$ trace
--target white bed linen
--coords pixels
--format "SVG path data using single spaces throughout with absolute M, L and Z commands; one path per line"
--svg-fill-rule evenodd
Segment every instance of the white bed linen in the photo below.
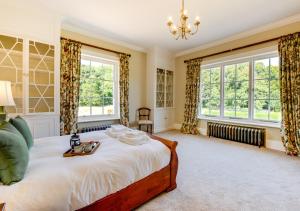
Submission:
M 0 185 L 0 202 L 5 202 L 8 211 L 42 211 L 56 211 L 62 211 L 79 209 L 117 191 L 122 189 L 135 182 L 168 165 L 170 161 L 170 150 L 160 142 L 152 140 L 148 143 L 143 145 L 135 146 L 125 144 L 98 131 L 89 133 L 81 134 L 81 140 L 100 140 L 101 144 L 97 151 L 92 155 L 80 157 L 63 158 L 62 154 L 69 148 L 69 136 L 44 138 L 36 140 L 30 152 L 30 159 L 28 168 L 24 178 L 21 182 L 8 186 Z

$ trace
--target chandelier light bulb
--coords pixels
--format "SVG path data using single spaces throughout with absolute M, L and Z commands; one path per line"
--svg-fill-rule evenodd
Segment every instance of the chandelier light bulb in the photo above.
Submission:
M 171 15 L 168 19 L 167 24 L 169 26 L 173 25 L 173 21 Z
M 175 32 L 173 31 L 177 32 L 178 29 L 177 28 L 174 24 L 172 27 L 172 31 Z
M 200 17 L 198 16 L 196 16 L 194 25 L 199 25 L 200 23 Z

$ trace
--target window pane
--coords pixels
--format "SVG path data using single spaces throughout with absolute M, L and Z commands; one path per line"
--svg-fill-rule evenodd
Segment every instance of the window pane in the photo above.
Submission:
M 254 118 L 257 119 L 268 120 L 268 108 L 269 104 L 268 100 L 255 100 L 254 103 Z
M 90 114 L 90 99 L 85 97 L 80 97 L 79 102 L 80 104 L 78 114 L 80 116 L 89 116 Z
M 278 80 L 271 80 L 270 83 L 270 99 L 280 99 L 280 85 Z
M 241 118 L 248 118 L 248 100 L 236 100 L 236 117 Z
M 249 95 L 248 91 L 249 87 L 249 82 L 247 81 L 238 81 L 240 82 L 236 82 L 236 99 L 248 99 L 248 95 Z
M 201 70 L 201 80 L 200 78 L 201 82 L 201 83 L 208 84 L 210 83 L 210 69 L 203 69 L 205 70 Z
M 235 100 L 231 99 L 233 100 L 224 100 L 224 116 L 227 117 L 235 117 Z
M 275 121 L 281 121 L 281 112 L 280 101 L 278 100 L 271 100 L 270 103 L 270 120 Z
M 227 81 L 231 81 L 235 80 L 235 65 L 228 65 L 224 67 L 224 80 Z
M 237 71 L 236 80 L 238 81 L 245 80 L 249 80 L 249 62 L 245 62 L 247 63 L 243 63 L 237 64 Z
M 202 87 L 201 94 L 202 92 L 202 97 L 201 98 L 205 99 L 209 99 L 210 97 L 210 85 L 208 84 L 203 84 Z
M 104 98 L 104 114 L 112 114 L 114 113 L 113 98 Z
M 102 64 L 98 62 L 95 62 L 91 61 L 91 66 L 88 78 L 90 79 L 99 80 L 103 80 L 103 77 Z
M 204 115 L 209 115 L 209 104 L 208 100 L 202 99 L 201 102 L 201 114 Z
M 269 59 L 263 59 L 261 60 L 256 60 L 254 66 L 255 66 L 254 75 L 254 79 L 268 79 L 269 77 Z
M 101 106 L 92 106 L 92 114 L 90 115 L 103 115 L 103 107 Z
M 228 83 L 224 83 L 224 99 L 234 99 L 235 97 L 235 82 L 232 82 Z
M 81 67 L 80 71 L 81 77 L 88 77 L 90 70 L 90 61 L 86 60 L 81 60 Z
M 91 59 L 86 59 L 82 59 L 81 64 L 80 87 L 79 112 L 79 116 L 99 115 L 110 114 L 114 114 L 114 90 L 115 83 L 114 80 L 114 70 L 115 66 L 112 64 L 108 64 L 104 62 L 100 62 L 97 58 L 91 57 Z M 84 56 L 86 58 L 89 56 Z
M 213 98 L 220 98 L 220 83 L 216 84 L 211 84 L 211 93 L 210 97 Z
M 103 65 L 103 76 L 104 80 L 108 80 L 112 81 L 113 79 L 113 65 Z
M 219 116 L 220 114 L 220 99 L 213 99 L 211 100 L 210 101 L 210 105 L 209 103 L 210 107 L 210 115 L 215 116 Z
M 267 80 L 255 80 L 254 88 L 255 96 L 254 94 L 255 99 L 269 99 L 269 81 Z
M 102 94 L 103 92 L 103 97 L 113 97 L 113 82 L 111 81 L 104 81 L 102 82 L 103 86 L 103 89 Z
M 221 72 L 220 71 L 220 67 L 216 67 L 218 68 L 212 68 L 211 71 L 211 82 L 214 83 L 220 83 L 220 76 Z
M 270 72 L 270 79 L 278 79 L 279 77 L 279 57 L 273 57 L 275 58 L 271 58 L 270 63 L 271 63 Z

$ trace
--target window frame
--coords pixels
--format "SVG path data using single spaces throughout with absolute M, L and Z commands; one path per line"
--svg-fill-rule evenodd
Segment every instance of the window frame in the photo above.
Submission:
M 271 51 L 264 53 L 260 54 L 254 53 L 245 57 L 231 59 L 229 60 L 221 60 L 217 62 L 201 65 L 201 69 L 209 69 L 213 68 L 220 67 L 221 71 L 220 90 L 220 115 L 218 116 L 207 115 L 201 114 L 202 103 L 201 98 L 201 89 L 200 92 L 200 99 L 199 106 L 198 119 L 211 120 L 234 122 L 240 122 L 244 124 L 248 124 L 249 123 L 255 125 L 261 125 L 273 127 L 280 127 L 281 121 L 268 120 L 260 119 L 254 119 L 254 111 L 255 107 L 254 102 L 254 90 L 255 78 L 254 80 L 255 69 L 254 62 L 258 60 L 265 59 L 269 59 L 280 56 L 277 51 Z M 246 63 L 244 62 L 249 62 L 249 77 L 248 108 L 248 118 L 230 117 L 225 117 L 224 114 L 224 106 L 225 108 L 224 99 L 225 77 L 224 72 L 225 66 L 235 64 Z M 201 81 L 201 76 L 200 79 Z M 270 82 L 270 77 L 269 80 Z
M 119 68 L 120 64 L 118 58 L 109 55 L 105 55 L 101 53 L 99 53 L 83 50 L 81 53 L 81 60 L 88 60 L 93 62 L 97 62 L 105 64 L 112 65 L 113 67 L 113 101 L 114 113 L 112 114 L 92 115 L 87 115 L 79 116 L 79 112 L 78 115 L 78 122 L 87 122 L 98 121 L 111 120 L 115 120 L 120 119 L 119 102 Z

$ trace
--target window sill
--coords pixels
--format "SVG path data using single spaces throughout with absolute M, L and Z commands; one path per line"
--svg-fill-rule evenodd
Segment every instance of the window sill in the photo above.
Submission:
M 78 123 L 94 122 L 99 121 L 104 121 L 117 120 L 121 119 L 117 116 L 80 116 L 82 117 L 78 117 Z
M 206 120 L 219 122 L 232 123 L 239 124 L 247 126 L 247 125 L 256 126 L 272 128 L 281 128 L 280 123 L 275 122 L 259 121 L 252 120 L 238 119 L 219 118 L 217 117 L 199 116 L 198 119 L 201 120 Z

